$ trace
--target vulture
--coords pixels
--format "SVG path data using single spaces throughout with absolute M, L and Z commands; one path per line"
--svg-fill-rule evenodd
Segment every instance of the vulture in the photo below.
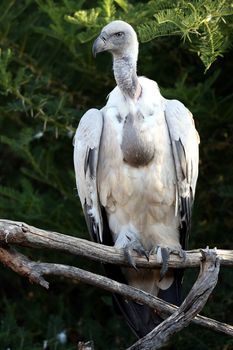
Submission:
M 169 269 L 167 263 L 170 253 L 175 252 L 184 258 L 191 224 L 191 212 L 198 173 L 198 153 L 199 139 L 191 112 L 180 101 L 165 99 L 161 94 L 156 82 L 145 77 L 137 75 L 138 42 L 136 33 L 130 24 L 120 20 L 115 20 L 105 26 L 95 41 L 92 49 L 94 57 L 98 53 L 106 51 L 111 52 L 113 59 L 113 69 L 116 86 L 109 95 L 105 106 L 101 110 L 93 108 L 87 111 L 81 119 L 74 138 L 74 163 L 77 188 L 89 232 L 94 241 L 107 245 L 112 245 L 123 250 L 130 266 L 122 268 L 108 264 L 104 267 L 109 277 L 140 289 L 171 303 L 178 305 L 181 303 L 181 289 L 183 269 Z M 133 301 L 129 301 L 118 295 L 114 295 L 114 302 L 137 337 L 141 338 L 159 324 L 162 320 L 155 310 Z M 133 251 L 148 259 L 156 251 L 162 263 L 162 269 L 142 269 L 136 267 Z

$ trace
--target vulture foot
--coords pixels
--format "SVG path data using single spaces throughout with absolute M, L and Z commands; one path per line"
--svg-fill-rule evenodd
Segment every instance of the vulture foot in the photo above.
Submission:
M 124 254 L 127 261 L 130 266 L 136 270 L 137 270 L 135 260 L 132 254 L 133 252 L 134 251 L 138 253 L 138 255 L 143 256 L 149 261 L 149 253 L 144 247 L 140 240 L 133 232 L 129 231 L 128 232 L 124 232 L 118 236 L 114 246 L 117 248 L 120 248 L 124 250 Z
M 180 248 L 163 247 L 157 246 L 155 249 L 155 251 L 157 255 L 157 259 L 161 262 L 162 262 L 162 266 L 160 270 L 160 281 L 163 279 L 168 270 L 168 265 L 169 255 L 171 254 L 175 254 L 179 256 L 184 262 L 186 258 L 186 254 L 184 250 Z
M 145 257 L 149 262 L 149 255 L 148 253 L 143 246 L 141 242 L 137 239 L 131 240 L 133 239 L 129 239 L 129 241 L 125 247 L 124 248 L 124 253 L 127 260 L 130 266 L 137 270 L 135 260 L 132 255 L 132 251 L 138 252 L 137 253 L 141 256 L 145 256 Z

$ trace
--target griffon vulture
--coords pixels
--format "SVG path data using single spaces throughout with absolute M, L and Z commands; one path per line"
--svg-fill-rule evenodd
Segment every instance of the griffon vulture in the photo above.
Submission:
M 177 251 L 182 255 L 183 249 L 186 249 L 191 217 L 191 211 L 198 173 L 198 147 L 199 139 L 191 113 L 182 103 L 176 100 L 167 100 L 160 93 L 157 83 L 145 77 L 137 77 L 138 40 L 135 31 L 128 23 L 118 20 L 110 23 L 104 27 L 93 45 L 93 55 L 107 50 L 112 54 L 114 75 L 117 85 L 109 95 L 107 103 L 101 110 L 91 108 L 81 119 L 74 140 L 74 164 L 78 192 L 90 234 L 95 241 L 123 249 L 131 267 L 121 268 L 111 265 L 106 266 L 107 276 L 143 290 L 174 304 L 179 304 L 181 300 L 181 286 L 183 271 L 167 269 L 166 262 L 171 251 Z M 161 320 L 154 310 L 149 309 L 148 307 L 115 295 L 115 301 L 136 335 L 142 337 L 154 328 Z M 132 251 L 136 251 L 147 258 L 156 249 L 163 260 L 163 269 L 136 269 Z

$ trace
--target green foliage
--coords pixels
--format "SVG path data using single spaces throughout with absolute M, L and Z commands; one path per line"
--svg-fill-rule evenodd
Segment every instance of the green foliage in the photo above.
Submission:
M 119 17 L 135 25 L 138 31 L 141 42 L 146 42 L 159 37 L 172 35 L 181 37 L 189 49 L 197 53 L 205 66 L 207 71 L 214 61 L 230 48 L 233 31 L 233 6 L 230 0 L 216 1 L 208 0 L 182 1 L 178 0 L 174 1 L 160 0 L 149 1 L 145 4 L 139 3 L 133 5 L 126 1 L 117 1 L 109 0 L 101 2 L 101 7 L 82 10 L 75 12 L 73 16 L 69 15 L 65 17 L 68 21 L 75 24 L 80 27 L 84 26 L 87 31 L 78 35 L 80 42 L 87 42 L 93 38 L 105 24 L 117 17 Z M 125 13 L 118 11 L 113 2 L 117 2 L 120 7 Z
M 233 7 L 231 2 L 227 0 L 219 1 L 208 1 L 198 0 L 190 2 L 184 1 L 178 1 L 170 2 L 168 7 L 167 1 L 163 1 L 150 2 L 154 5 L 154 20 L 139 26 L 139 32 L 142 42 L 149 41 L 157 37 L 168 35 L 176 35 L 181 36 L 191 49 L 199 55 L 206 68 L 206 70 L 210 68 L 211 64 L 231 46 L 232 32 Z
M 24 221 L 34 225 L 84 237 L 88 237 L 80 205 L 76 193 L 72 160 L 72 138 L 80 117 L 88 108 L 104 106 L 107 95 L 114 86 L 111 68 L 111 58 L 104 54 L 94 61 L 91 54 L 91 43 L 103 26 L 113 19 L 125 19 L 137 29 L 141 43 L 138 69 L 139 73 L 157 81 L 165 97 L 181 99 L 193 113 L 201 138 L 200 159 L 200 170 L 190 247 L 216 246 L 220 248 L 232 249 L 232 232 L 233 176 L 232 159 L 233 155 L 232 50 L 232 1 L 174 1 L 166 0 L 146 1 L 107 0 L 103 1 L 65 0 L 58 1 L 52 0 L 1 0 L 0 8 L 0 217 Z M 125 323 L 116 316 L 111 305 L 111 297 L 103 292 L 80 284 L 71 285 L 64 281 L 52 281 L 50 292 L 45 292 L 2 267 L 1 271 L 0 342 L 2 348 L 30 350 L 42 348 L 43 340 L 48 339 L 50 349 L 75 349 L 78 340 L 94 339 L 97 349 L 122 349 L 130 345 L 133 339 Z M 167 347 L 181 349 L 229 349 L 233 345 L 228 338 L 192 327 L 179 334 Z M 220 282 L 205 309 L 205 314 L 222 321 L 232 323 L 232 280 L 228 270 L 223 270 L 220 276 Z M 97 270 L 96 264 L 63 255 L 30 250 L 26 253 L 41 260 L 67 263 Z M 59 345 L 56 336 L 62 330 L 67 330 L 68 340 L 66 345 Z M 194 276 L 189 270 L 186 274 L 186 290 L 190 289 Z M 203 63 L 207 71 L 203 75 Z

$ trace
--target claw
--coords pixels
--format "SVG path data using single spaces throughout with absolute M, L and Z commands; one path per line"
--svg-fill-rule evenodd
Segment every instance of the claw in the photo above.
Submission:
M 172 253 L 179 256 L 183 261 L 183 263 L 186 259 L 186 252 L 182 249 L 170 249 L 170 253 Z
M 169 248 L 167 248 L 161 247 L 162 266 L 160 270 L 160 282 L 163 279 L 168 270 L 168 263 L 170 252 L 171 252 Z
M 137 270 L 136 264 L 134 259 L 132 255 L 132 251 L 134 251 L 138 253 L 139 255 L 144 256 L 149 262 L 149 255 L 148 253 L 143 246 L 141 242 L 137 239 L 133 239 L 129 236 L 128 235 L 126 236 L 129 241 L 124 248 L 124 254 L 130 266 L 136 270 Z
M 144 257 L 148 260 L 146 261 L 149 261 L 149 256 L 148 252 L 147 252 L 139 241 L 138 241 L 133 248 L 133 250 L 137 252 L 139 255 L 144 256 L 146 256 Z
M 178 255 L 184 262 L 186 259 L 186 253 L 184 250 L 180 249 L 174 249 L 167 247 L 162 247 L 158 246 L 155 249 L 156 254 L 157 252 L 157 258 L 162 264 L 160 271 L 160 281 L 163 279 L 166 274 L 168 270 L 168 266 L 169 256 L 171 253 Z
M 125 247 L 124 252 L 125 257 L 129 265 L 137 271 L 139 269 L 137 269 L 135 261 L 131 254 L 132 251 L 133 250 L 128 247 Z
M 149 256 L 150 256 L 149 252 L 148 252 L 144 250 L 144 253 L 143 254 L 149 263 Z

